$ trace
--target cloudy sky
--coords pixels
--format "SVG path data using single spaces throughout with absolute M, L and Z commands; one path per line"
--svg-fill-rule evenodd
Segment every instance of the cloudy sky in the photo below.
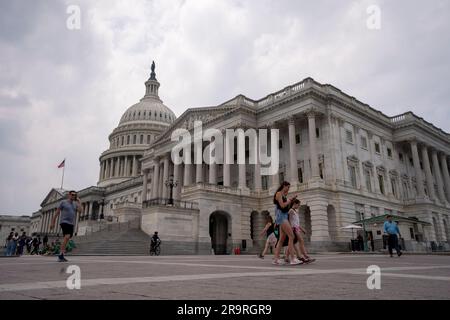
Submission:
M 329 83 L 390 116 L 410 110 L 450 133 L 449 91 L 450 59 L 450 0 L 421 1 L 399 0 L 339 1 L 329 0 L 303 1 L 295 0 L 224 1 L 216 0 L 100 1 L 0 0 L 0 214 L 27 215 L 38 210 L 41 202 L 51 188 L 60 186 L 62 170 L 56 167 L 66 157 L 64 188 L 79 189 L 97 184 L 99 170 L 98 156 L 108 147 L 107 137 L 117 125 L 123 112 L 144 95 L 144 81 L 149 78 L 151 61 L 155 59 L 157 76 L 161 84 L 160 97 L 179 117 L 186 108 L 217 105 L 241 93 L 255 100 L 309 76 L 322 83 Z M 71 4 L 80 7 L 80 29 L 69 29 L 66 22 L 74 16 L 66 11 Z M 381 29 L 369 29 L 367 23 L 374 11 L 366 12 L 371 5 L 377 5 L 381 14 Z

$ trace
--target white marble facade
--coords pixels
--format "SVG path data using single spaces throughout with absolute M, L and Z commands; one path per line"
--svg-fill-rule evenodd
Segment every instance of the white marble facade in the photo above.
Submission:
M 258 235 L 263 227 L 265 214 L 275 214 L 272 201 L 274 189 L 285 179 L 291 183 L 291 194 L 298 194 L 301 203 L 301 221 L 307 230 L 308 245 L 315 250 L 347 249 L 352 233 L 340 228 L 358 220 L 363 213 L 365 218 L 390 213 L 404 217 L 413 217 L 431 224 L 419 228 L 424 242 L 434 241 L 448 247 L 450 206 L 450 182 L 449 171 L 450 135 L 410 112 L 394 117 L 387 116 L 330 85 L 323 85 L 309 78 L 258 100 L 253 100 L 241 95 L 215 107 L 187 109 L 178 119 L 160 100 L 158 94 L 159 84 L 153 74 L 146 84 L 146 94 L 139 104 L 129 108 L 110 137 L 111 147 L 101 155 L 98 187 L 87 188 L 79 192 L 81 199 L 96 204 L 94 209 L 88 205 L 80 226 L 86 226 L 95 211 L 95 221 L 102 212 L 105 218 L 127 220 L 127 207 L 131 218 L 141 217 L 141 229 L 150 234 L 157 229 L 164 240 L 166 253 L 210 253 L 212 248 L 216 253 L 231 253 L 236 246 L 249 250 L 261 243 Z M 203 130 L 214 128 L 222 132 L 226 129 L 279 129 L 279 173 L 272 176 L 259 175 L 259 165 L 249 164 L 247 152 L 245 165 L 173 164 L 170 154 L 176 142 L 171 141 L 171 134 L 177 127 L 192 131 L 195 120 L 203 122 Z M 174 204 L 167 204 L 170 188 L 165 185 L 171 175 L 178 184 L 173 190 Z

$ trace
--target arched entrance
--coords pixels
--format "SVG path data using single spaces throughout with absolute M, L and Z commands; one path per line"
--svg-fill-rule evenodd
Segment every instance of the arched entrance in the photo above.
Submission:
M 227 242 L 229 231 L 228 232 L 229 220 L 229 215 L 225 212 L 221 211 L 217 211 L 210 214 L 209 225 L 209 232 L 211 239 L 211 244 L 215 254 L 219 255 L 223 254 L 227 254 Z

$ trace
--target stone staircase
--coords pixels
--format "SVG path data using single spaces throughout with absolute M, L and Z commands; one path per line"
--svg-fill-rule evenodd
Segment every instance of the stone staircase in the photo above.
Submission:
M 150 236 L 145 233 L 141 230 L 137 228 L 122 230 L 112 230 L 117 228 L 113 228 L 97 232 L 84 236 L 74 237 L 74 240 L 77 247 L 73 251 L 72 255 L 149 255 Z

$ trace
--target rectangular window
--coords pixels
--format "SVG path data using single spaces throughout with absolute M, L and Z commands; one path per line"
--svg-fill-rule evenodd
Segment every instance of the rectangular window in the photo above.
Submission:
M 354 166 L 350 166 L 350 165 L 348 166 L 350 181 L 353 188 L 357 188 L 356 179 L 356 170 Z
M 379 154 L 380 154 L 380 144 L 379 143 L 375 143 L 375 152 Z
M 127 136 L 127 145 L 130 144 L 130 136 Z
M 282 141 L 280 138 L 279 143 L 279 149 L 282 149 L 283 146 Z
M 147 144 L 150 144 L 150 135 L 147 135 Z
M 387 154 L 389 158 L 392 158 L 392 149 L 388 148 L 387 149 Z
M 403 162 L 404 158 L 403 160 L 403 154 L 401 153 L 399 153 L 399 158 L 400 162 Z
M 303 173 L 302 168 L 298 168 L 298 178 L 300 183 L 303 183 Z
M 365 137 L 361 137 L 361 146 L 362 148 L 367 150 L 368 149 L 367 138 Z
M 413 228 L 408 228 L 410 229 L 410 233 L 411 239 L 415 239 L 414 232 Z
M 393 194 L 396 199 L 397 197 L 396 181 L 393 179 L 391 179 L 391 185 Z
M 370 171 L 366 170 L 365 172 L 365 176 L 366 188 L 368 191 L 368 192 L 372 192 L 371 181 Z
M 320 129 L 318 128 L 316 128 L 316 138 L 320 138 Z
M 383 195 L 385 194 L 384 185 L 384 177 L 382 175 L 378 175 L 378 179 L 380 191 Z
M 295 138 L 296 140 L 296 144 L 300 144 L 301 143 L 301 139 L 300 134 L 296 134 Z
M 346 130 L 346 141 L 349 143 L 353 143 L 353 135 L 351 131 L 350 130 Z

